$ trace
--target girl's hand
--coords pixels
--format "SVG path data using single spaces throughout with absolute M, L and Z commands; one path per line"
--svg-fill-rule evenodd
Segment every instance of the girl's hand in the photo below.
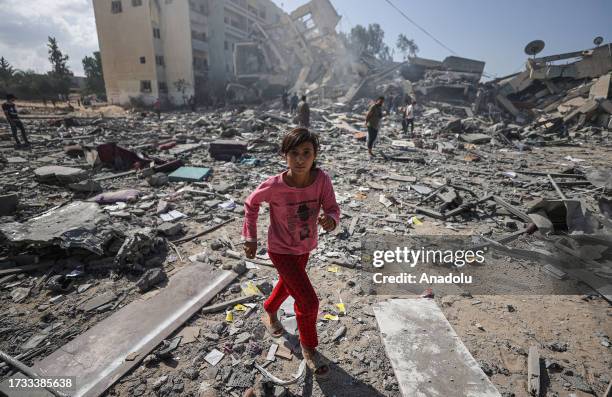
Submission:
M 318 219 L 318 223 L 322 226 L 324 230 L 329 232 L 330 231 L 334 230 L 336 226 L 336 221 L 335 223 L 334 219 L 327 215 L 321 214 Z
M 246 257 L 250 259 L 255 258 L 256 253 L 257 249 L 257 242 L 244 242 L 244 246 L 243 246 L 245 253 Z

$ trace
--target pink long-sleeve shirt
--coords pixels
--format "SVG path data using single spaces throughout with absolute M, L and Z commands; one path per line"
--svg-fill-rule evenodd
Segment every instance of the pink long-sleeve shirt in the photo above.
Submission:
M 317 220 L 322 207 L 324 214 L 333 218 L 337 226 L 339 224 L 340 210 L 336 201 L 331 179 L 328 174 L 319 169 L 314 182 L 309 186 L 303 188 L 291 187 L 284 182 L 283 177 L 287 171 L 267 179 L 247 198 L 244 204 L 245 214 L 242 235 L 246 241 L 257 241 L 257 221 L 261 202 L 268 202 L 270 207 L 270 225 L 268 229 L 268 251 L 274 253 L 299 255 L 307 253 L 316 248 L 318 239 L 318 229 Z

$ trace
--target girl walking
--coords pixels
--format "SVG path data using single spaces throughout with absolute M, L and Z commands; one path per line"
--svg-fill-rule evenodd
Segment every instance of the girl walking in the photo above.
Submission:
M 279 280 L 268 299 L 264 303 L 265 314 L 262 320 L 273 337 L 280 337 L 284 331 L 276 313 L 284 301 L 290 294 L 295 300 L 294 307 L 304 359 L 318 379 L 328 378 L 330 369 L 316 349 L 318 342 L 316 326 L 319 304 L 319 300 L 306 272 L 306 267 L 310 252 L 317 247 L 318 231 L 317 223 L 327 231 L 332 231 L 338 225 L 340 213 L 330 177 L 316 166 L 316 159 L 319 149 L 319 143 L 317 135 L 305 128 L 297 128 L 287 133 L 282 142 L 281 152 L 287 163 L 287 170 L 264 181 L 245 201 L 245 219 L 242 232 L 245 253 L 248 258 L 253 258 L 257 250 L 257 220 L 261 202 L 268 202 L 270 207 L 270 225 L 268 231 L 268 254 L 278 272 Z

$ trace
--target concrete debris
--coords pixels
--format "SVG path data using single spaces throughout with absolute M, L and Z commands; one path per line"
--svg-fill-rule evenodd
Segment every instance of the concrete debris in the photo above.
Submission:
M 143 228 L 129 231 L 117 253 L 114 260 L 116 264 L 120 267 L 136 268 L 147 265 L 152 257 L 163 255 L 166 249 L 166 245 L 164 240 L 155 236 L 154 232 L 149 228 Z
M 610 382 L 606 358 L 610 344 L 606 324 L 607 301 L 612 300 L 610 261 L 612 220 L 611 125 L 609 44 L 574 54 L 562 73 L 550 57 L 532 58 L 521 73 L 481 84 L 484 62 L 451 56 L 441 61 L 412 57 L 405 62 L 382 61 L 365 55 L 351 58 L 336 29 L 340 17 L 328 0 L 312 0 L 272 25 L 254 19 L 251 35 L 234 44 L 236 78 L 225 87 L 227 105 L 188 112 L 167 111 L 159 119 L 146 112 L 121 110 L 118 116 L 99 118 L 57 115 L 54 126 L 36 118 L 27 120 L 34 144 L 29 151 L 0 146 L 0 348 L 53 376 L 55 369 L 80 371 L 87 393 L 117 395 L 201 395 L 238 396 L 250 388 L 268 390 L 268 395 L 335 395 L 396 396 L 423 393 L 506 395 L 536 393 L 536 377 L 552 396 L 587 389 L 600 396 Z M 285 169 L 279 150 L 283 135 L 295 126 L 288 91 L 308 94 L 310 129 L 318 132 L 321 146 L 316 163 L 330 175 L 343 216 L 334 232 L 319 232 L 319 248 L 310 255 L 308 272 L 320 298 L 319 352 L 332 362 L 331 386 L 316 383 L 310 391 L 300 348 L 295 301 L 290 296 L 277 314 L 286 333 L 273 339 L 261 324 L 262 302 L 278 277 L 264 243 L 269 206 L 260 207 L 262 231 L 256 258 L 245 260 L 240 238 L 246 196 L 261 182 Z M 469 236 L 471 244 L 491 250 L 494 262 L 481 267 L 493 270 L 476 291 L 467 285 L 429 285 L 387 296 L 428 296 L 385 303 L 374 315 L 377 288 L 368 275 L 363 246 L 380 238 L 410 238 L 421 236 Z M 386 97 L 381 125 L 371 158 L 365 149 L 365 113 L 378 94 Z M 403 130 L 402 106 L 414 99 L 414 131 Z M 0 362 L 0 395 L 13 372 Z M 549 373 L 536 367 L 536 344 Z M 576 322 L 567 320 L 567 312 L 590 314 Z M 213 275 L 224 282 L 207 284 Z
M 162 268 L 154 268 L 152 269 L 148 269 L 136 283 L 136 286 L 139 288 L 140 292 L 145 292 L 166 279 L 166 276 Z
M 37 180 L 42 183 L 57 184 L 67 184 L 81 181 L 82 180 L 87 177 L 87 172 L 83 169 L 60 166 L 42 166 L 33 171 Z

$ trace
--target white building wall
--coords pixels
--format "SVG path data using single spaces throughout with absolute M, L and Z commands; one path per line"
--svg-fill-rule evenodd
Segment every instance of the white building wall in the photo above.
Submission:
M 168 98 L 170 102 L 176 105 L 183 105 L 194 93 L 194 81 L 191 38 L 191 31 L 189 2 L 186 0 L 174 0 L 170 2 L 162 2 L 162 12 L 160 16 L 161 22 L 161 31 L 163 46 L 163 52 L 165 67 L 163 67 L 166 83 L 168 87 Z M 181 79 L 187 82 L 187 87 L 184 94 L 177 90 L 175 83 Z
M 145 102 L 152 103 L 157 96 L 155 54 L 151 21 L 151 2 L 156 0 L 142 0 L 142 5 L 134 7 L 131 0 L 121 0 L 121 12 L 115 13 L 111 11 L 112 1 L 106 0 L 93 0 L 94 11 L 107 95 L 109 102 L 120 104 L 128 104 L 131 97 L 141 97 Z M 141 92 L 141 81 L 151 81 L 151 92 Z M 140 63 L 140 57 L 145 57 L 145 64 Z

